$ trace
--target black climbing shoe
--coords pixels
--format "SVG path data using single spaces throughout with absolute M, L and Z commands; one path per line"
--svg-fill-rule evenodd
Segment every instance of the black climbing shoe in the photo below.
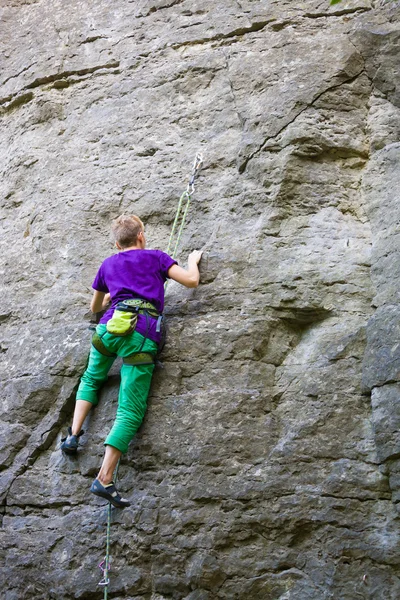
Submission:
M 61 439 L 62 442 L 60 447 L 63 452 L 69 455 L 73 455 L 77 454 L 77 451 L 79 444 L 78 438 L 83 435 L 84 431 L 82 430 L 76 435 L 72 435 L 71 426 L 68 429 L 68 437 Z
M 90 491 L 97 496 L 101 497 L 105 499 L 109 502 L 115 507 L 120 508 L 124 508 L 130 506 L 130 502 L 120 496 L 113 482 L 105 486 L 102 485 L 98 479 L 95 479 L 91 486 Z

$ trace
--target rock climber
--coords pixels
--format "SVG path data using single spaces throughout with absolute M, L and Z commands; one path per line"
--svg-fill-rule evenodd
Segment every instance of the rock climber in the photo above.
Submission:
M 139 217 L 122 215 L 112 222 L 112 231 L 118 253 L 106 258 L 98 271 L 92 286 L 94 290 L 90 308 L 94 314 L 107 309 L 96 328 L 93 338 L 87 367 L 82 377 L 77 393 L 72 426 L 68 428 L 68 436 L 62 440 L 61 449 L 65 454 L 76 455 L 84 421 L 92 407 L 98 403 L 98 393 L 116 357 L 122 357 L 121 380 L 116 417 L 112 428 L 105 441 L 105 453 L 100 470 L 90 489 L 92 493 L 106 499 L 116 507 L 123 508 L 131 504 L 120 496 L 113 481 L 113 474 L 121 455 L 127 452 L 128 446 L 142 422 L 147 406 L 147 400 L 154 367 L 154 362 L 161 336 L 159 324 L 164 305 L 164 283 L 168 277 L 189 288 L 197 288 L 200 278 L 198 265 L 203 251 L 194 251 L 189 254 L 187 269 L 180 267 L 174 259 L 162 251 L 147 249 L 144 226 Z

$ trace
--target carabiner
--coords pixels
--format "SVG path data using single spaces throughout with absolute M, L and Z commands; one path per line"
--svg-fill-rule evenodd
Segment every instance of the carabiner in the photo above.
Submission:
M 110 568 L 110 564 L 109 562 L 108 567 L 104 567 L 104 566 L 107 561 L 107 557 L 97 566 L 99 567 L 103 574 L 103 578 L 98 584 L 99 586 L 103 586 L 105 587 L 109 585 L 110 581 L 108 577 L 108 571 Z M 106 570 L 107 572 L 107 578 L 106 575 Z
M 201 153 L 197 153 L 194 160 L 192 170 L 191 176 L 186 190 L 189 195 L 193 194 L 195 190 L 194 182 L 203 162 L 203 158 Z

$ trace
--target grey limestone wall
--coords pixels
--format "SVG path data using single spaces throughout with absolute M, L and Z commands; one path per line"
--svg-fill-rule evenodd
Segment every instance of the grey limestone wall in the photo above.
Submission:
M 154 380 L 145 422 L 121 464 L 119 485 L 132 507 L 114 511 L 111 538 L 112 569 L 109 598 L 126 600 L 395 600 L 400 597 L 400 487 L 399 166 L 400 145 L 399 2 L 348 0 L 329 8 L 329 1 L 175 0 L 100 1 L 8 0 L 1 3 L 0 38 L 1 273 L 0 574 L 2 599 L 9 600 L 94 600 L 103 596 L 97 565 L 105 554 L 105 505 L 88 494 L 116 408 L 118 373 L 117 364 L 88 423 L 78 458 L 63 457 L 58 447 L 72 416 L 75 393 L 90 345 L 90 287 L 98 265 L 113 251 L 109 233 L 110 220 L 123 212 L 139 214 L 145 222 L 149 246 L 165 249 L 179 196 L 185 187 L 195 152 L 205 155 L 178 258 L 183 265 L 190 249 L 204 248 L 201 287 L 188 291 L 173 283 L 166 294 L 170 338 Z

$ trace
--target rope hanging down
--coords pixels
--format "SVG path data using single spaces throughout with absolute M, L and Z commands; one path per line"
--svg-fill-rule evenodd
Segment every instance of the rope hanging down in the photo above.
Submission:
M 191 175 L 186 189 L 180 197 L 174 221 L 172 227 L 166 252 L 173 258 L 176 258 L 177 253 L 192 195 L 195 190 L 195 181 L 201 168 L 203 161 L 202 155 L 197 153 L 193 163 Z M 111 568 L 110 543 L 112 508 L 111 502 L 107 508 L 106 548 L 106 554 L 104 560 L 98 565 L 102 573 L 103 577 L 98 585 L 104 587 L 104 600 L 108 599 L 109 572 Z M 118 461 L 115 472 L 114 482 L 116 483 L 118 475 L 120 460 Z

